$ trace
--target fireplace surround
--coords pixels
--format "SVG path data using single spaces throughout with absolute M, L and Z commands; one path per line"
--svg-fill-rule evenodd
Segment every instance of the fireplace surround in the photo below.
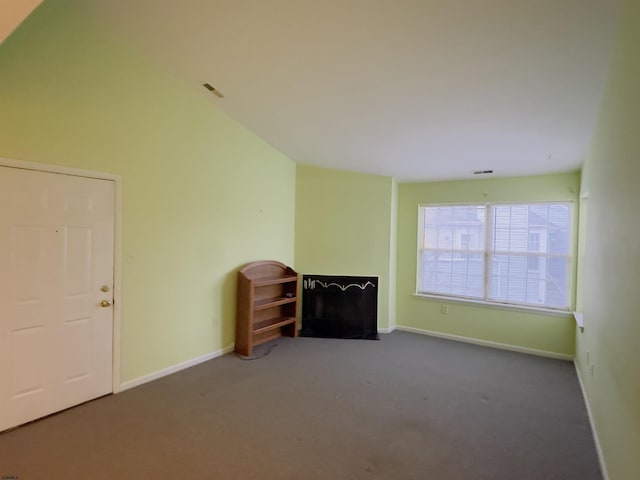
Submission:
M 378 277 L 313 275 L 303 275 L 302 310 L 302 328 L 300 332 L 301 336 L 313 337 L 378 340 L 377 323 L 377 303 Z

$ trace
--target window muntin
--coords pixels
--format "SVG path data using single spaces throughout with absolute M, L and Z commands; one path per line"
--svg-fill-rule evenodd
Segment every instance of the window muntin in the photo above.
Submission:
M 470 298 L 483 301 L 568 310 L 570 305 L 572 204 L 568 202 L 550 202 L 546 203 L 518 204 L 420 205 L 420 235 L 419 244 L 418 293 Z

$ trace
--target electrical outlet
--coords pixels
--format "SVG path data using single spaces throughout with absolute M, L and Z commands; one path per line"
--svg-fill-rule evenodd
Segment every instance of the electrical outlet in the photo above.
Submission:
M 594 364 L 591 364 L 590 369 L 590 374 L 592 378 L 594 376 L 595 366 Z
M 448 305 L 441 305 L 441 310 L 440 308 L 441 314 L 447 315 L 449 309 Z

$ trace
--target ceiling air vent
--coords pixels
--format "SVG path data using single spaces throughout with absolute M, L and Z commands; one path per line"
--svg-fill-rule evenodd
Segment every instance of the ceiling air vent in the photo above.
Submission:
M 220 98 L 223 98 L 224 96 L 223 94 L 210 84 L 208 83 L 203 84 L 204 87 L 215 95 Z

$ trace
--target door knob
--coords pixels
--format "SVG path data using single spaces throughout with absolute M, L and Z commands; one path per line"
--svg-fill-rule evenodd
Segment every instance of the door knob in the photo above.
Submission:
M 112 303 L 108 300 L 103 300 L 100 302 L 100 306 L 105 308 L 111 306 Z

